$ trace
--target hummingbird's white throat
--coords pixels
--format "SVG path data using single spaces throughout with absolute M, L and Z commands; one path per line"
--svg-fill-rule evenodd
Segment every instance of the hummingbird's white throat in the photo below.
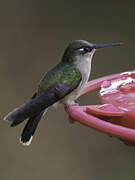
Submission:
M 78 55 L 76 58 L 75 64 L 77 68 L 78 68 L 82 75 L 82 79 L 84 79 L 84 81 L 88 81 L 91 70 L 91 66 L 92 58 L 96 50 L 97 49 L 94 49 L 90 52 L 82 55 Z

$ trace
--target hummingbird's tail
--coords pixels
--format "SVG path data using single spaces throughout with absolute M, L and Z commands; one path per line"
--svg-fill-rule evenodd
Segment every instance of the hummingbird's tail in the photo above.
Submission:
M 6 116 L 5 115 L 4 120 L 11 122 L 11 127 L 14 127 L 18 125 L 24 121 L 25 119 L 29 118 L 25 126 L 21 135 L 20 141 L 22 144 L 27 146 L 30 145 L 31 142 L 36 129 L 40 120 L 43 115 L 44 114 L 46 113 L 48 108 L 44 108 L 43 110 L 43 106 L 40 106 L 40 109 L 39 107 L 39 103 L 42 103 L 42 98 L 37 97 L 37 96 L 36 92 L 32 97 L 30 101 L 29 102 L 18 107 L 11 112 Z
M 21 143 L 26 146 L 29 146 L 32 140 L 34 134 L 39 122 L 41 119 L 41 118 L 43 115 L 44 114 L 47 112 L 47 109 L 43 111 L 36 115 L 32 117 L 30 117 L 25 126 L 21 135 L 20 139 L 20 143 Z

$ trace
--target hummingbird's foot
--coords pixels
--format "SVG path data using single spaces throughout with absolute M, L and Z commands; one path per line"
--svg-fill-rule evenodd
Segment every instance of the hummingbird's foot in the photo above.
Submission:
M 77 106 L 79 106 L 79 103 L 78 105 L 77 100 L 73 100 L 68 106 L 72 105 Z
M 79 105 L 77 102 L 77 100 L 73 100 L 69 105 L 65 104 L 64 105 L 65 110 L 66 110 L 68 106 L 72 105 L 76 106 L 80 106 Z
M 72 101 L 71 105 L 74 105 L 79 106 L 79 102 L 78 104 L 77 100 L 73 100 L 75 101 Z

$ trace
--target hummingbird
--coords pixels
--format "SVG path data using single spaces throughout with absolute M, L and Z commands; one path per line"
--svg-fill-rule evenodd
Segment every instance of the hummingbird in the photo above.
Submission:
M 47 111 L 49 107 L 55 104 L 63 104 L 66 108 L 70 105 L 76 104 L 76 100 L 78 95 L 83 89 L 87 82 L 88 82 L 91 70 L 91 66 L 92 58 L 96 50 L 100 48 L 112 46 L 118 46 L 122 44 L 122 43 L 97 44 L 93 44 L 87 41 L 83 40 L 75 40 L 69 44 L 65 50 L 64 54 L 59 63 L 45 74 L 41 80 L 38 86 L 37 90 L 28 102 L 16 108 L 6 116 L 5 115 L 4 120 L 11 122 L 11 127 L 14 127 L 21 123 L 27 118 L 27 121 L 20 138 L 20 142 L 24 145 L 30 145 L 31 142 L 36 129 L 41 118 Z

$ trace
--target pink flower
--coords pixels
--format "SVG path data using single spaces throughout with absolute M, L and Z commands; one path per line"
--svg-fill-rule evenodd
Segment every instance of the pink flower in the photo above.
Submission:
M 68 115 L 69 113 L 70 122 L 73 123 L 74 121 L 78 121 L 83 124 L 89 127 L 90 127 L 107 134 L 118 138 L 128 145 L 135 145 L 135 71 L 130 71 L 132 72 L 127 72 L 108 76 L 97 79 L 87 83 L 87 84 L 83 91 L 79 96 L 83 96 L 82 95 L 100 88 L 99 95 L 100 105 L 77 106 L 73 105 L 69 106 L 67 109 Z

